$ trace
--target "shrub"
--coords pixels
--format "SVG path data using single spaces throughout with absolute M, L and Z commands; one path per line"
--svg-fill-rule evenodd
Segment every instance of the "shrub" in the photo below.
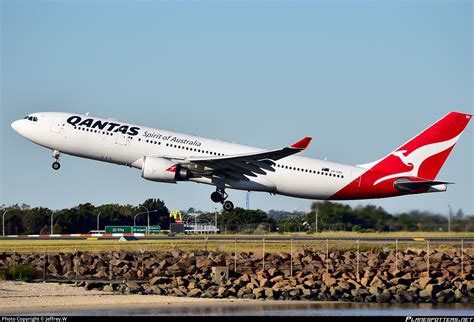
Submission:
M 8 279 L 20 280 L 24 282 L 28 282 L 29 281 L 35 277 L 38 276 L 38 271 L 33 267 L 29 265 L 13 264 L 7 268 L 5 276 L 7 280 Z
M 355 225 L 352 227 L 352 231 L 355 232 L 360 232 L 361 231 L 361 227 L 359 225 Z

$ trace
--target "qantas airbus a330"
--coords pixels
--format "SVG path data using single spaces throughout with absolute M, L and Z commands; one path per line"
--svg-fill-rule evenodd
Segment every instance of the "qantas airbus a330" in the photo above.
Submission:
M 391 153 L 375 162 L 354 166 L 294 155 L 307 148 L 312 138 L 306 137 L 288 147 L 274 150 L 267 150 L 158 129 L 130 124 L 111 119 L 106 119 L 76 114 L 53 112 L 42 112 L 31 114 L 10 124 L 13 129 L 28 140 L 52 150 L 55 161 L 52 165 L 54 170 L 60 169 L 59 158 L 61 153 L 127 166 L 140 169 L 143 178 L 153 181 L 169 183 L 180 181 L 192 181 L 216 186 L 216 191 L 211 194 L 212 201 L 223 204 L 224 210 L 229 211 L 235 206 L 227 198 L 226 188 L 253 191 L 259 191 L 302 198 L 324 200 L 339 200 L 381 198 L 420 193 L 445 191 L 449 182 L 436 180 L 436 176 L 473 115 L 451 112 Z

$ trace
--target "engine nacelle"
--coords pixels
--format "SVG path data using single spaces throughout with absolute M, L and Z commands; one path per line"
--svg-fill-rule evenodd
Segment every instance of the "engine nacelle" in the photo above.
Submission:
M 144 157 L 142 167 L 142 178 L 153 181 L 162 182 L 174 183 L 178 180 L 186 180 L 190 177 L 190 173 L 188 169 L 184 168 L 179 164 L 174 163 L 170 160 L 165 158 L 155 157 Z

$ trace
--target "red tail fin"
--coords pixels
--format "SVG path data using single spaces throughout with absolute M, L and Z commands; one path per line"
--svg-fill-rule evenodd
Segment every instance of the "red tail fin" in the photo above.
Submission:
M 358 166 L 379 172 L 388 174 L 376 180 L 373 185 L 392 178 L 403 176 L 412 176 L 431 180 L 435 179 L 442 166 L 465 128 L 471 119 L 472 115 L 455 112 L 451 112 L 430 126 L 422 132 L 385 157 L 377 161 Z

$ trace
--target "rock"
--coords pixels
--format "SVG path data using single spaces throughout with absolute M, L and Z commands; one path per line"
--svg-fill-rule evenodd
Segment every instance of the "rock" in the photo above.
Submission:
M 274 277 L 278 274 L 278 270 L 277 269 L 272 267 L 273 268 L 268 269 L 267 271 L 270 277 Z
M 413 279 L 412 274 L 409 272 L 400 277 L 400 279 L 411 280 Z
M 280 275 L 275 277 L 274 277 L 270 280 L 274 283 L 278 283 L 277 282 L 283 281 L 284 277 Z
M 373 286 L 381 288 L 385 287 L 385 283 L 382 279 L 377 276 L 375 276 L 372 280 L 370 284 L 370 286 Z
M 194 288 L 196 289 L 191 289 L 187 294 L 188 297 L 201 297 L 202 293 L 202 291 L 198 289 Z
M 347 282 L 353 285 L 354 288 L 360 288 L 361 286 L 361 284 L 360 284 L 354 280 L 352 279 L 348 279 Z
M 315 288 L 315 284 L 314 280 L 307 280 L 303 282 L 303 285 L 308 288 L 311 289 Z
M 376 296 L 380 295 L 380 293 L 377 287 L 373 286 L 371 286 L 368 291 L 369 291 L 370 294 Z
M 263 278 L 261 278 L 257 281 L 259 281 L 259 286 L 262 287 L 269 287 L 270 285 L 269 280 L 265 278 L 261 277 Z
M 402 272 L 401 271 L 397 269 L 392 269 L 394 270 L 389 271 L 390 275 L 392 275 L 393 278 L 400 277 L 401 277 Z
M 174 264 L 170 266 L 166 269 L 166 274 L 169 275 L 174 275 L 181 274 L 183 271 L 179 264 Z
M 258 287 L 258 288 L 253 289 L 252 294 L 253 292 L 254 297 L 257 299 L 261 298 L 265 292 L 264 288 L 262 288 Z
M 264 293 L 266 298 L 269 299 L 273 299 L 274 297 L 274 292 L 272 288 L 264 288 Z
M 312 291 L 309 289 L 302 289 L 301 292 L 302 292 L 302 296 L 306 298 L 308 298 L 312 295 Z
M 456 289 L 454 292 L 455 299 L 459 301 L 464 295 L 463 294 L 459 289 Z
M 329 275 L 328 273 L 324 273 L 322 277 L 322 279 L 324 283 L 327 287 L 330 287 L 336 283 L 336 280 Z
M 346 281 L 341 281 L 336 284 L 341 288 L 341 289 L 345 291 L 351 289 L 351 284 Z
M 210 283 L 209 280 L 208 280 L 204 278 L 204 279 L 199 280 L 198 284 L 202 290 L 208 289 L 206 288 L 208 287 Z
M 447 256 L 442 252 L 436 252 L 430 255 L 430 263 L 437 263 L 441 262 L 446 259 L 447 259 Z
M 434 283 L 435 282 L 432 278 L 428 277 L 423 277 L 419 279 L 418 278 L 417 282 L 422 288 L 426 288 L 427 285 L 431 283 Z
M 431 300 L 435 295 L 435 294 L 439 292 L 443 289 L 442 286 L 441 286 L 437 284 L 428 284 L 424 289 L 420 291 L 419 296 L 424 299 L 427 300 Z
M 407 291 L 398 289 L 396 293 L 403 301 L 404 302 L 412 303 L 413 297 Z
M 58 272 L 60 269 L 59 265 L 55 263 L 51 263 L 47 268 L 47 270 L 54 274 L 54 275 L 58 275 Z
M 430 290 L 424 289 L 422 290 L 421 290 L 419 294 L 420 298 L 421 298 L 426 301 L 431 300 L 432 298 L 432 292 Z
M 129 281 L 125 283 L 131 294 L 132 293 L 138 293 L 141 289 L 140 285 L 137 283 L 133 281 Z
M 369 294 L 369 291 L 368 293 L 367 289 L 362 288 L 358 288 L 356 289 L 352 289 L 351 292 L 352 296 L 357 297 L 355 296 L 363 297 Z
M 158 283 L 161 279 L 161 277 L 157 276 L 154 277 L 149 280 L 149 284 L 152 285 L 154 285 Z
M 102 291 L 111 293 L 114 292 L 113 286 L 110 284 L 106 285 L 105 285 L 102 290 Z
M 360 284 L 364 286 L 365 287 L 369 286 L 368 285 L 368 281 L 369 281 L 368 277 L 365 277 L 365 276 L 360 279 Z
M 199 269 L 205 267 L 210 267 L 212 266 L 214 262 L 212 260 L 208 258 L 203 258 L 205 259 L 198 259 L 196 262 L 196 267 Z
M 453 299 L 455 299 L 453 290 L 451 289 L 445 289 L 440 291 L 436 294 L 437 302 L 441 303 L 445 303 L 452 302 Z
M 290 296 L 294 298 L 298 298 L 300 296 L 301 292 L 301 290 L 297 288 L 293 289 L 289 292 L 289 294 Z
M 240 280 L 243 282 L 247 282 L 247 284 L 250 280 L 250 278 L 249 274 L 245 273 L 240 277 Z
M 383 303 L 390 302 L 391 298 L 391 295 L 389 291 L 387 290 L 386 290 L 377 296 L 376 297 L 376 301 L 379 303 Z
M 217 292 L 218 296 L 223 298 L 227 297 L 228 293 L 226 288 L 221 286 L 221 287 L 218 288 Z

